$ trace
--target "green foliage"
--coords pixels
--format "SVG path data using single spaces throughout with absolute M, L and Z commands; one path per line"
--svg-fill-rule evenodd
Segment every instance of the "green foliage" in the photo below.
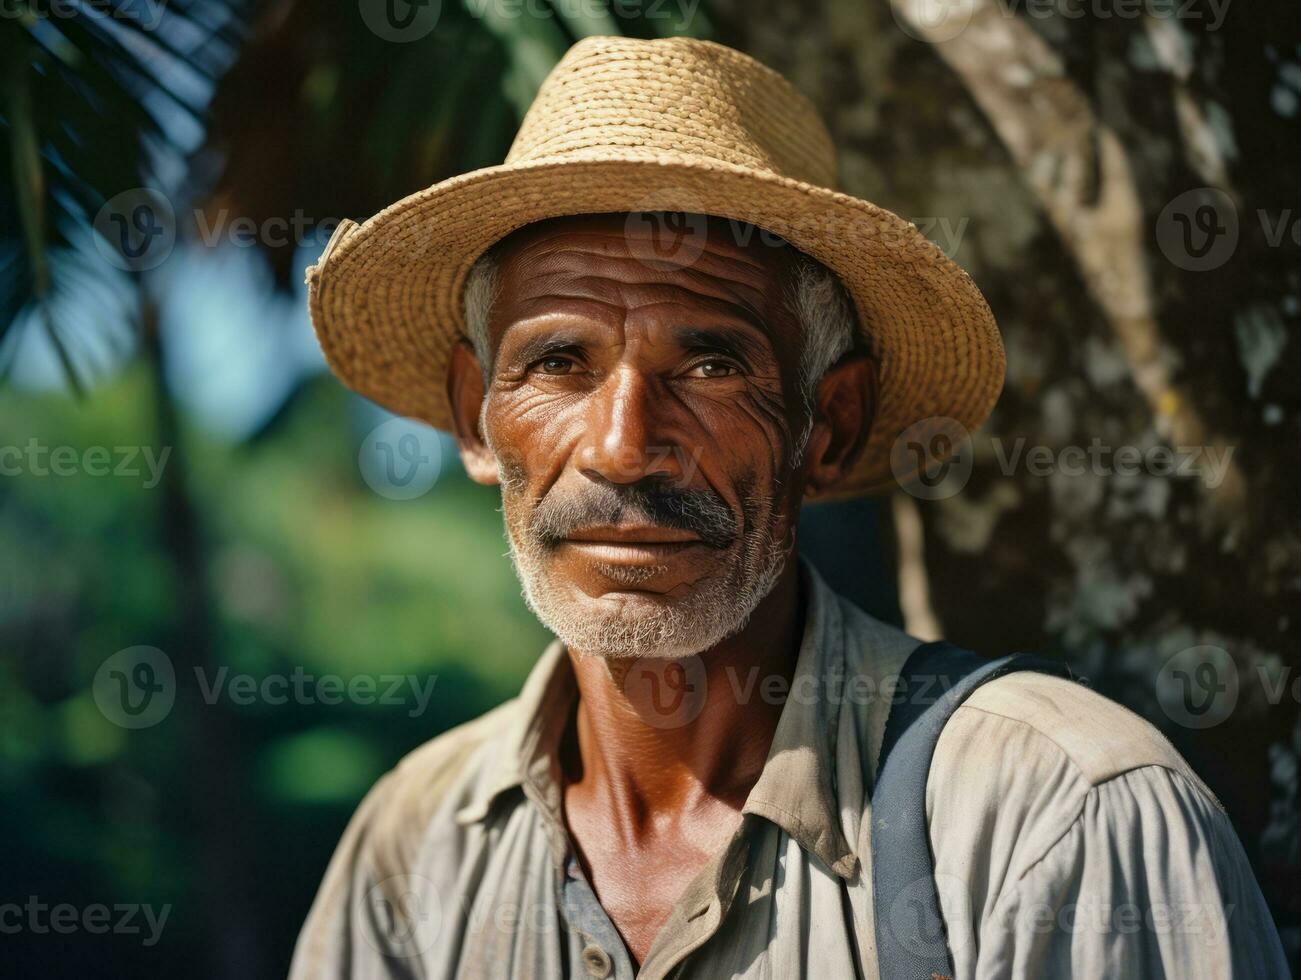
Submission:
M 180 592 L 159 540 L 161 488 L 144 489 L 141 475 L 0 475 L 0 716 L 0 793 L 8 802 L 0 826 L 21 838 L 26 856 L 6 867 L 5 891 L 52 900 L 173 903 L 172 917 L 158 947 L 147 950 L 114 939 L 108 959 L 157 976 L 178 974 L 205 933 L 203 839 L 181 802 L 196 763 L 186 747 L 209 711 L 228 716 L 249 761 L 238 788 L 257 830 L 243 857 L 263 881 L 271 868 L 286 865 L 267 893 L 247 897 L 266 933 L 274 971 L 282 976 L 294 935 L 343 823 L 369 785 L 409 749 L 512 695 L 549 637 L 525 610 L 508 560 L 495 493 L 470 484 L 450 458 L 430 494 L 404 503 L 376 496 L 360 479 L 347 395 L 324 379 L 299 401 L 284 425 L 255 446 L 229 445 L 187 430 L 192 489 L 202 517 L 217 640 L 215 662 L 201 680 L 181 667 L 187 651 L 164 649 L 177 665 L 177 705 L 157 726 L 130 732 L 107 719 L 92 695 L 96 670 L 108 656 L 128 646 L 160 645 L 173 628 Z M 153 445 L 148 374 L 138 370 L 95 390 L 80 407 L 63 396 L 0 391 L 0 446 L 71 447 L 80 459 L 88 448 Z M 211 705 L 203 699 L 221 670 L 263 682 L 270 677 L 417 677 L 433 686 L 425 710 L 405 686 L 396 704 L 237 701 L 228 685 Z M 60 954 L 60 962 L 78 963 L 81 938 Z M 30 468 L 10 455 L 4 465 Z
M 225 444 L 180 417 L 164 372 L 168 331 L 196 329 L 168 292 L 170 268 L 126 271 L 101 250 L 91 224 L 107 201 L 144 188 L 164 194 L 179 218 L 206 204 L 254 219 L 366 217 L 394 199 L 450 174 L 499 162 L 535 89 L 572 40 L 589 33 L 707 33 L 698 3 L 683 4 L 691 19 L 643 19 L 649 7 L 531 4 L 507 18 L 473 0 L 444 2 L 436 30 L 414 44 L 391 43 L 364 26 L 358 4 L 300 0 L 253 9 L 236 0 L 49 2 L 14 0 L 0 26 L 0 373 L 12 366 L 20 337 L 41 337 L 82 399 L 0 388 L 0 796 L 0 832 L 21 844 L 4 862 L 0 891 L 52 903 L 172 906 L 157 947 L 122 936 L 25 934 L 5 940 L 5 973 L 48 976 L 284 976 L 295 934 L 344 823 L 366 788 L 408 750 L 512 695 L 548 637 L 523 605 L 507 558 L 495 493 L 469 484 L 449 456 L 432 492 L 406 503 L 370 491 L 358 472 L 359 406 L 330 381 L 301 385 L 248 445 Z M 96 677 L 107 657 L 137 645 L 159 648 L 175 670 L 176 702 L 158 724 L 132 731 L 97 696 Z M 328 700 L 308 681 L 309 697 L 279 701 L 261 685 L 299 676 L 337 681 L 419 679 L 427 702 L 405 687 L 396 703 Z M 301 278 L 301 251 L 260 242 L 281 286 Z M 76 462 L 56 468 L 51 451 Z

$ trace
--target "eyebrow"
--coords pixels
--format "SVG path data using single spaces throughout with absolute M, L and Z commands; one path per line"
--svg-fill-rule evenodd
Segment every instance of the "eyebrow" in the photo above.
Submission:
M 530 364 L 551 354 L 583 347 L 585 342 L 581 334 L 575 331 L 562 328 L 556 331 L 537 335 L 524 340 L 516 350 L 511 353 L 510 359 L 512 363 Z M 501 341 L 505 342 L 505 334 Z
M 685 349 L 701 351 L 712 351 L 734 356 L 752 365 L 774 354 L 764 336 L 757 327 L 748 329 L 724 324 L 680 326 L 672 329 L 672 335 L 675 342 Z M 517 349 L 510 353 L 509 361 L 514 364 L 531 364 L 550 355 L 588 347 L 591 338 L 582 331 L 561 327 L 552 332 L 541 333 L 523 340 Z
M 719 324 L 708 326 L 695 326 L 679 327 L 674 330 L 675 339 L 684 348 L 709 351 L 716 351 L 736 356 L 752 364 L 773 355 L 766 336 L 761 334 L 762 340 L 755 337 L 757 330 Z

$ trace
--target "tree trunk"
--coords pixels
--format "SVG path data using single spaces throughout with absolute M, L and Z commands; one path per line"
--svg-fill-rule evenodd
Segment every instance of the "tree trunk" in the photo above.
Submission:
M 221 705 L 204 703 L 194 676 L 200 670 L 211 684 L 215 669 L 215 620 L 210 597 L 208 570 L 198 511 L 192 500 L 183 439 L 176 410 L 164 374 L 164 359 L 157 312 L 146 287 L 142 292 L 142 342 L 144 358 L 150 372 L 158 447 L 172 448 L 158 486 L 160 545 L 174 566 L 175 610 L 164 649 L 175 665 L 178 708 L 171 721 L 181 727 L 187 771 L 185 814 L 199 830 L 192 838 L 200 849 L 195 859 L 197 885 L 204 904 L 207 945 L 205 974 L 225 980 L 270 976 L 255 917 L 257 904 L 250 844 L 254 830 L 241 794 L 250 774 L 237 723 Z
M 1293 514 L 1301 420 L 1301 348 L 1287 341 L 1298 320 L 1297 125 L 1285 112 L 1295 102 L 1286 3 L 1223 7 L 1223 24 L 1209 6 L 1167 5 L 1180 16 L 1153 16 L 1154 3 L 1132 16 L 1044 17 L 1043 6 L 981 0 L 938 5 L 920 0 L 865 0 L 861 3 L 715 0 L 718 36 L 785 73 L 822 109 L 839 147 L 843 188 L 907 216 L 973 274 L 995 309 L 1008 351 L 1007 385 L 992 420 L 972 441 L 974 468 L 965 486 L 944 500 L 901 500 L 901 559 L 924 546 L 924 571 L 909 567 L 899 586 L 906 619 L 990 654 L 1033 648 L 1064 653 L 1095 687 L 1142 713 L 1167 733 L 1223 800 L 1248 850 L 1294 961 L 1301 925 L 1294 883 L 1301 868 L 1301 822 L 1297 799 L 1298 702 L 1292 687 L 1301 573 L 1301 525 Z M 1181 711 L 1175 669 L 1209 683 L 1191 694 L 1202 714 Z M 1136 468 L 1116 454 L 1123 446 L 1145 455 Z M 1155 447 L 1190 448 L 1170 461 Z M 932 23 L 937 5 L 951 18 Z

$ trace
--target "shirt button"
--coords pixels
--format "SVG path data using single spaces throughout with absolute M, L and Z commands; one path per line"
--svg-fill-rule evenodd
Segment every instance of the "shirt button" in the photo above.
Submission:
M 588 974 L 597 980 L 603 980 L 610 975 L 612 968 L 612 963 L 608 954 L 597 945 L 589 945 L 583 949 L 581 955 Z

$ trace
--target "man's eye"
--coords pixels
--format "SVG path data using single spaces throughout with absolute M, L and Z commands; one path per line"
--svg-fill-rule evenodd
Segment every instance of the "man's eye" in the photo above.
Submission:
M 534 366 L 545 374 L 554 375 L 568 374 L 574 365 L 572 360 L 566 357 L 556 356 L 550 356 L 537 361 Z
M 688 376 L 704 378 L 718 378 L 727 377 L 738 373 L 735 365 L 725 360 L 713 359 L 699 362 L 687 372 Z

